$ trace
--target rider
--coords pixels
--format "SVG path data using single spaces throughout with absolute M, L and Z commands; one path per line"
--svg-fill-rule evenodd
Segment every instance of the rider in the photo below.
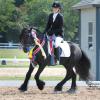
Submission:
M 48 20 L 44 33 L 45 33 L 49 36 L 47 37 L 51 37 L 52 36 L 53 40 L 54 38 L 56 43 L 56 37 L 61 37 L 63 40 L 63 15 L 60 13 L 61 9 L 61 4 L 58 2 L 54 2 L 52 5 L 52 12 L 49 16 Z M 59 59 L 59 56 L 58 51 L 56 47 L 56 46 L 55 44 L 54 54 L 56 57 L 56 59 Z
M 44 50 L 41 45 L 39 39 L 37 38 L 36 31 L 34 28 L 31 28 L 31 32 L 33 39 L 34 37 L 35 44 L 39 46 L 42 53 L 42 55 L 44 58 L 45 59 L 46 59 L 46 55 Z M 33 49 L 32 51 L 29 52 L 32 53 Z M 31 54 L 30 55 L 31 57 Z

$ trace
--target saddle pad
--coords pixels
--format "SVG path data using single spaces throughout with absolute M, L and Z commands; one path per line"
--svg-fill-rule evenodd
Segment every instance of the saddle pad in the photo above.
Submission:
M 70 57 L 71 53 L 69 43 L 68 45 L 67 41 L 64 41 L 60 43 L 59 46 L 62 50 L 60 57 Z

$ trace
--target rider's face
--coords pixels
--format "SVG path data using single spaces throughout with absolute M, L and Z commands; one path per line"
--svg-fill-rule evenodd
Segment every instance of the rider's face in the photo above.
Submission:
M 59 8 L 55 8 L 53 7 L 52 9 L 53 13 L 56 13 L 60 11 L 60 9 Z
M 35 32 L 37 31 L 33 29 L 30 31 Z

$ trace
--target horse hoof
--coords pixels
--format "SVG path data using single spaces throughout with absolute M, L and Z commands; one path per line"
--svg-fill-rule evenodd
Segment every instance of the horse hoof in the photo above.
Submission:
M 40 90 L 43 90 L 45 85 L 45 82 L 40 82 L 42 83 L 38 83 L 37 85 Z
M 27 88 L 20 88 L 22 87 L 18 88 L 18 89 L 20 92 L 24 92 L 27 91 Z
M 76 89 L 70 89 L 66 92 L 70 94 L 75 94 L 76 93 Z
M 62 91 L 62 87 L 57 85 L 54 89 L 55 93 L 57 91 Z

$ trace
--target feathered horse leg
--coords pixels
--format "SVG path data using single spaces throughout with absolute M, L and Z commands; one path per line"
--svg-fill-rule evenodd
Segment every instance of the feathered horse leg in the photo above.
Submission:
M 22 91 L 22 92 L 27 91 L 27 86 L 32 73 L 34 69 L 33 65 L 32 64 L 31 62 L 30 65 L 30 66 L 25 78 L 24 82 L 23 83 L 20 87 L 19 90 Z
M 39 79 L 40 75 L 44 69 L 45 67 L 45 65 L 43 64 L 39 64 L 39 68 L 35 76 L 36 83 L 39 89 L 42 90 L 44 89 L 45 83 L 41 80 Z

